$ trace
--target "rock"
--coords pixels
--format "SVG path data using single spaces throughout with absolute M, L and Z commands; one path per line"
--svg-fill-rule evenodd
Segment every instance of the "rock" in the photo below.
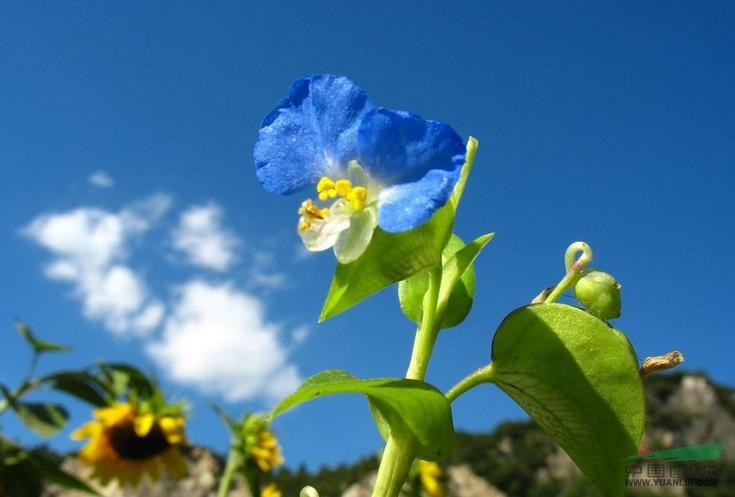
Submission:
M 488 483 L 485 479 L 481 478 L 472 472 L 469 466 L 465 465 L 451 466 L 446 470 L 449 477 L 448 488 L 448 495 L 451 497 L 506 497 L 506 494 Z

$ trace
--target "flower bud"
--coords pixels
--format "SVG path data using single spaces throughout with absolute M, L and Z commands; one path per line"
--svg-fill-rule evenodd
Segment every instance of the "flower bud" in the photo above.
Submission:
M 611 319 L 619 317 L 621 313 L 620 286 L 613 276 L 605 272 L 594 270 L 584 271 L 573 287 L 574 295 L 585 308 L 591 313 L 602 319 Z

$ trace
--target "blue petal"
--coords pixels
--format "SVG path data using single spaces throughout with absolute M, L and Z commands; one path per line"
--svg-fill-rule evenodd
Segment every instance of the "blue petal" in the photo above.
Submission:
M 399 184 L 383 190 L 379 196 L 378 205 L 378 225 L 387 232 L 396 233 L 406 231 L 419 226 L 430 219 L 434 212 L 446 204 L 460 175 L 460 169 L 448 170 L 435 169 L 429 172 L 422 178 L 417 181 Z
M 372 111 L 365 116 L 358 132 L 358 158 L 370 177 L 383 184 L 386 189 L 380 194 L 378 206 L 378 225 L 388 232 L 399 232 L 414 228 L 429 219 L 435 211 L 446 203 L 459 176 L 465 157 L 465 146 L 460 136 L 448 125 L 442 122 L 426 120 L 412 113 L 381 108 Z
M 266 190 L 273 193 L 289 194 L 299 190 L 309 184 L 315 184 L 322 175 L 334 176 L 337 171 L 345 167 L 350 160 L 356 158 L 356 143 L 357 131 L 364 115 L 375 107 L 364 91 L 348 78 L 332 75 L 319 75 L 295 81 L 291 86 L 288 94 L 265 118 L 260 128 L 254 151 L 257 177 Z

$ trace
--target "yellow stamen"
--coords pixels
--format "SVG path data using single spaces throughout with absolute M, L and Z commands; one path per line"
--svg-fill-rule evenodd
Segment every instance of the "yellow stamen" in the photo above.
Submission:
M 352 209 L 358 212 L 364 210 L 367 197 L 367 189 L 362 186 L 353 186 L 351 180 L 347 179 L 342 179 L 334 180 L 326 176 L 321 177 L 316 186 L 317 193 L 319 201 L 326 202 L 331 198 L 340 197 L 345 198 Z M 298 234 L 303 234 L 310 229 L 314 222 L 325 219 L 330 213 L 329 208 L 321 208 L 314 203 L 311 199 L 308 199 L 301 204 L 298 212 L 301 217 L 297 226 Z
M 346 195 L 346 199 L 349 201 L 351 206 L 357 211 L 361 211 L 364 207 L 367 196 L 367 190 L 363 187 L 359 186 L 351 189 L 351 191 Z
M 352 189 L 352 184 L 350 180 L 344 179 L 340 179 L 335 182 L 334 188 L 337 194 L 343 197 L 348 195 Z
M 320 208 L 310 199 L 308 199 L 302 203 L 298 211 L 299 214 L 305 218 L 312 219 L 323 219 L 327 216 L 329 212 L 328 208 Z
M 319 181 L 317 185 L 317 192 L 320 193 L 325 192 L 334 188 L 335 184 L 334 181 L 329 178 L 325 176 L 319 180 Z
M 308 199 L 302 203 L 298 211 L 298 213 L 301 217 L 298 224 L 297 229 L 300 234 L 302 234 L 310 228 L 314 221 L 323 219 L 327 217 L 329 213 L 329 208 L 320 208 L 310 199 Z

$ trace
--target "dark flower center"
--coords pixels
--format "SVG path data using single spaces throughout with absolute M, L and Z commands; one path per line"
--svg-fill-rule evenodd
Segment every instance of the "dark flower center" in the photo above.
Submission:
M 163 432 L 158 424 L 154 423 L 149 433 L 144 437 L 139 437 L 135 432 L 132 422 L 115 425 L 107 429 L 110 442 L 118 455 L 125 459 L 134 460 L 144 460 L 158 455 L 170 447 Z

